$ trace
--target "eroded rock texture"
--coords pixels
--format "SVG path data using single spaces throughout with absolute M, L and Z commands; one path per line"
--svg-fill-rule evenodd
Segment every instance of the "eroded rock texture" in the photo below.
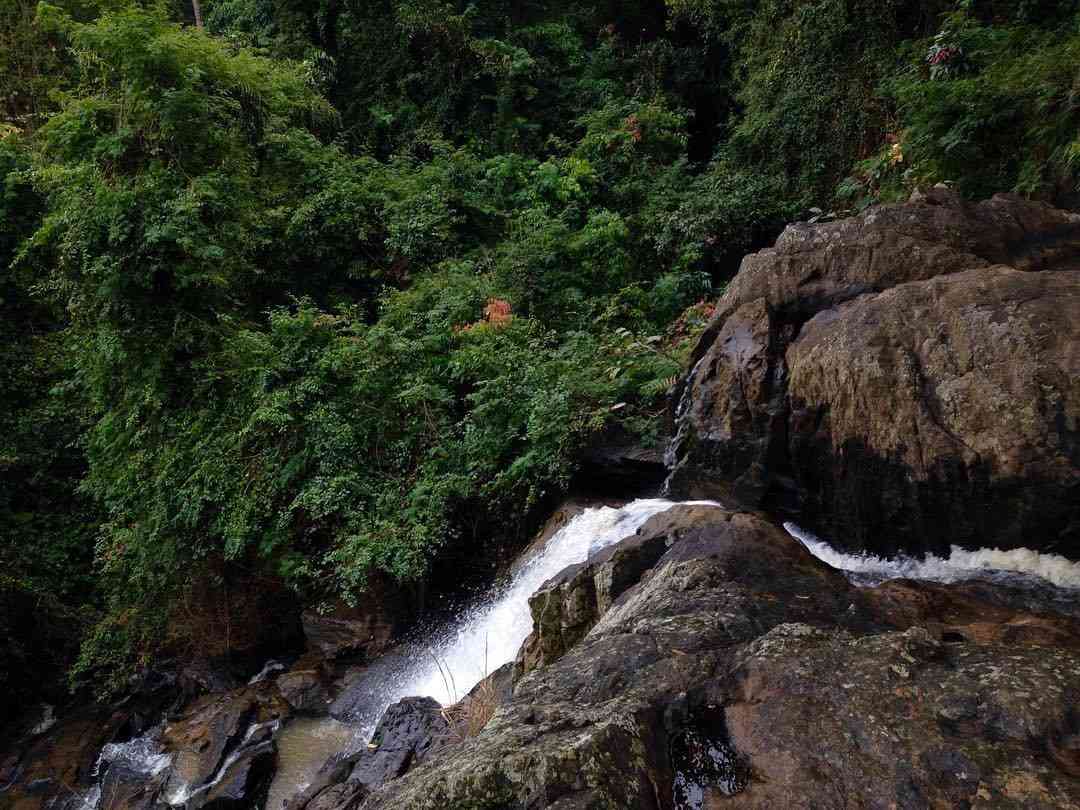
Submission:
M 406 698 L 385 712 L 370 745 L 350 745 L 328 757 L 276 810 L 528 810 L 550 808 L 589 810 L 702 810 L 706 808 L 1080 808 L 1080 605 L 1052 587 L 975 581 L 950 585 L 897 580 L 872 588 L 857 588 L 763 516 L 686 503 L 655 516 L 634 534 L 548 581 L 531 600 L 535 628 L 514 666 L 500 669 L 468 696 L 495 708 L 471 729 L 429 698 Z M 279 733 L 299 702 L 292 687 L 313 671 L 303 658 L 290 669 L 232 690 L 189 698 L 167 680 L 122 703 L 69 717 L 13 758 L 0 761 L 0 806 L 28 810 L 264 809 L 279 758 Z
M 836 545 L 890 555 L 900 550 L 947 552 L 950 545 L 1038 548 L 1080 558 L 1080 217 L 1004 194 L 973 206 L 940 188 L 907 204 L 874 208 L 856 218 L 828 224 L 789 226 L 773 248 L 748 256 L 718 305 L 718 318 L 699 344 L 697 365 L 681 397 L 672 489 L 678 494 L 717 497 L 728 503 L 789 513 Z
M 859 590 L 766 520 L 750 514 L 683 506 L 658 516 L 619 546 L 632 555 L 652 546 L 664 547 L 651 567 L 639 571 L 611 603 L 593 596 L 589 629 L 565 649 L 544 648 L 481 733 L 455 745 L 374 792 L 361 806 L 365 810 L 388 808 L 765 808 L 1080 807 L 1078 700 L 1080 696 L 1080 621 L 1056 612 L 1034 592 L 1021 593 L 982 583 L 956 588 L 905 581 Z M 533 606 L 568 594 L 563 586 L 601 573 L 620 553 L 617 547 L 545 585 Z

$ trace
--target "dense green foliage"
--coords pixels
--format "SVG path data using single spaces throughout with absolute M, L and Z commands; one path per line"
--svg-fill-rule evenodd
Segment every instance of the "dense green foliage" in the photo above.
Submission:
M 1080 151 L 1076 86 L 1080 68 L 1080 23 L 1075 2 L 981 4 L 966 2 L 938 20 L 934 35 L 905 43 L 899 50 L 901 65 L 881 81 L 880 94 L 892 114 L 887 141 L 881 150 L 860 163 L 855 174 L 842 185 L 841 193 L 854 195 L 864 203 L 880 198 L 896 198 L 915 186 L 947 181 L 974 198 L 1002 191 L 1015 191 L 1047 199 L 1070 200 L 1076 190 Z
M 86 410 L 72 382 L 72 367 L 55 314 L 33 297 L 33 276 L 13 270 L 0 276 L 0 444 L 0 634 L 7 640 L 0 669 L 0 688 L 17 703 L 32 696 L 43 687 L 54 690 L 86 618 L 79 611 L 92 601 L 93 581 L 90 575 L 95 527 L 101 516 L 76 488 L 86 468 L 78 442 L 87 425 Z M 21 241 L 34 231 L 42 212 L 42 202 L 30 184 L 28 155 L 11 139 L 0 142 L 0 262 L 9 265 Z M 27 686 L 26 673 L 33 674 Z
M 445 549 L 519 537 L 540 507 L 569 486 L 584 447 L 615 420 L 633 431 L 651 431 L 708 309 L 700 304 L 731 274 L 738 258 L 804 209 L 896 197 L 918 184 L 948 180 L 974 195 L 1012 189 L 1046 196 L 1074 191 L 1078 154 L 1075 93 L 1080 44 L 1074 7 L 803 0 L 734 4 L 708 0 L 598 3 L 402 0 L 206 0 L 207 31 L 193 27 L 188 7 L 123 0 L 41 3 L 0 0 L 0 274 L 4 339 L 0 422 L 0 597 L 37 599 L 83 640 L 77 676 L 113 686 L 185 634 L 177 608 L 230 566 L 287 585 L 313 606 L 361 592 L 374 574 L 415 581 Z

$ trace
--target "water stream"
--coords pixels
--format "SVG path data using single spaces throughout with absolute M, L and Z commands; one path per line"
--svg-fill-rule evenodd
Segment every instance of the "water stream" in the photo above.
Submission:
M 369 735 L 386 707 L 407 696 L 430 696 L 446 705 L 463 698 L 486 675 L 512 660 L 533 626 L 527 600 L 543 583 L 569 565 L 584 561 L 590 554 L 632 534 L 651 517 L 672 507 L 674 502 L 662 499 L 639 499 L 619 509 L 604 506 L 587 509 L 572 519 L 517 569 L 510 581 L 488 598 L 465 610 L 450 627 L 432 632 L 374 663 L 331 706 L 332 715 L 363 727 Z
M 1004 584 L 1042 586 L 1047 584 L 1069 590 L 1080 589 L 1080 562 L 1074 562 L 1062 556 L 1023 548 L 1008 550 L 984 548 L 972 551 L 953 545 L 947 559 L 930 554 L 921 558 L 902 555 L 892 558 L 884 558 L 869 554 L 852 554 L 836 550 L 824 541 L 789 521 L 783 525 L 790 535 L 801 542 L 814 556 L 833 567 L 847 573 L 852 581 L 861 585 L 875 585 L 890 579 L 903 578 L 947 583 L 973 579 L 986 579 Z
M 312 782 L 323 765 L 337 755 L 352 753 L 365 743 L 356 728 L 325 717 L 302 717 L 294 717 L 286 723 L 277 737 L 278 766 L 273 778 L 265 804 L 265 810 L 280 810 L 288 800 L 302 791 Z
M 590 555 L 636 532 L 648 519 L 676 505 L 665 499 L 640 499 L 618 509 L 604 506 L 584 510 L 520 563 L 507 583 L 465 610 L 452 624 L 421 634 L 362 669 L 331 706 L 332 717 L 295 717 L 276 731 L 278 766 L 265 807 L 277 810 L 312 781 L 321 766 L 333 757 L 365 746 L 385 708 L 407 696 L 430 696 L 447 705 L 461 699 L 485 676 L 513 659 L 533 627 L 527 599 L 547 581 L 571 564 L 584 562 Z M 844 553 L 790 522 L 784 528 L 818 558 L 844 572 L 858 585 L 872 585 L 898 577 L 946 582 L 977 578 L 1052 591 L 1071 604 L 1080 585 L 1080 564 L 1059 556 L 1022 549 L 1007 551 L 988 549 L 973 551 L 954 548 L 948 558 L 879 557 Z M 116 763 L 151 777 L 171 765 L 171 757 L 161 751 L 158 728 L 141 738 L 104 747 L 97 768 Z M 231 758 L 205 786 L 178 785 L 162 799 L 175 807 L 208 790 L 227 773 Z M 82 798 L 88 810 L 99 805 L 101 785 Z M 251 727 L 232 758 L 243 752 L 248 738 L 264 729 L 265 724 Z M 282 665 L 272 661 L 252 682 L 273 675 Z

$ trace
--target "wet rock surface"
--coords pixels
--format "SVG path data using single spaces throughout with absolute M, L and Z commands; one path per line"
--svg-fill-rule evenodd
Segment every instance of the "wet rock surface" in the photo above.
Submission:
M 361 808 L 393 808 L 959 807 L 1080 807 L 1080 783 L 1074 775 L 1080 672 L 1077 625 L 1029 593 L 1016 605 L 1007 589 L 983 583 L 965 590 L 904 581 L 862 590 L 809 554 L 801 545 L 759 516 L 678 506 L 642 528 L 634 544 L 684 528 L 656 561 L 606 607 L 574 646 L 519 677 L 512 694 L 478 736 L 444 748 L 439 754 L 373 792 Z M 590 564 L 566 573 L 569 582 Z
M 549 579 L 529 600 L 533 629 L 514 662 L 491 674 L 455 707 L 444 709 L 429 697 L 407 697 L 386 710 L 369 745 L 351 732 L 370 727 L 373 690 L 411 651 L 393 645 L 424 596 L 376 584 L 363 605 L 303 615 L 305 653 L 293 643 L 296 608 L 245 635 L 244 662 L 227 668 L 213 655 L 139 688 L 125 701 L 71 711 L 0 758 L 0 808 L 18 810 L 242 810 L 444 810 L 704 810 L 708 808 L 1080 808 L 1080 604 L 1074 592 L 988 579 L 946 585 L 900 579 L 862 589 L 776 526 L 775 517 L 788 514 L 840 546 L 886 554 L 901 550 L 947 552 L 951 544 L 1038 548 L 1080 558 L 1080 217 L 1006 195 L 972 206 L 939 188 L 903 205 L 877 207 L 849 220 L 788 228 L 773 249 L 749 256 L 720 302 L 679 397 L 671 483 L 675 496 L 713 497 L 728 505 L 681 504 L 655 515 L 636 532 Z M 624 489 L 652 485 L 660 468 L 657 452 L 609 437 L 592 449 L 585 470 L 603 469 Z M 283 740 L 326 732 L 326 722 L 337 726 L 299 761 Z M 289 627 L 287 653 L 263 668 L 266 637 Z M 551 520 L 547 537 L 582 507 L 572 504 Z
M 204 807 L 255 807 L 265 796 L 276 767 L 275 737 L 292 710 L 271 680 L 223 692 L 188 699 L 179 680 L 169 679 L 113 705 L 90 705 L 65 718 L 7 760 L 9 781 L 0 791 L 0 807 L 27 810 L 54 808 L 65 810 L 144 810 L 151 807 L 180 806 L 193 810 Z
M 104 747 L 109 743 L 126 741 L 144 734 L 179 699 L 175 680 L 153 675 L 129 698 L 119 704 L 83 706 L 63 717 L 55 726 L 26 740 L 0 759 L 0 807 L 13 810 L 35 810 L 46 807 L 84 807 L 88 796 L 93 797 L 99 774 L 98 764 Z M 119 773 L 112 782 L 115 791 L 121 781 Z M 126 787 L 118 793 L 129 794 L 133 792 Z
M 501 667 L 465 698 L 491 701 L 491 717 L 465 735 L 431 698 L 406 698 L 387 710 L 368 745 L 346 733 L 285 790 L 273 782 L 301 687 L 316 668 L 303 658 L 246 686 L 191 699 L 168 680 L 138 699 L 67 718 L 15 757 L 1 761 L 8 788 L 0 792 L 0 806 L 28 810 L 140 810 L 266 807 L 273 796 L 272 810 L 478 809 L 703 810 L 707 808 L 1080 808 L 1080 607 L 1060 590 L 973 581 L 950 585 L 900 580 L 860 589 L 762 515 L 684 503 L 653 516 L 635 533 L 548 581 L 533 598 L 535 629 L 515 667 Z M 335 722 L 306 715 L 304 723 Z
M 349 777 L 350 781 L 358 782 L 368 788 L 376 787 L 397 778 L 413 767 L 423 762 L 448 741 L 449 729 L 440 704 L 429 696 L 405 699 L 389 707 L 378 724 L 369 747 L 360 756 Z
M 798 521 L 838 546 L 884 554 L 930 551 L 947 555 L 950 546 L 1034 547 L 1080 559 L 1080 216 L 1003 194 L 980 204 L 967 204 L 947 190 L 935 189 L 911 203 L 873 208 L 857 217 L 833 223 L 789 226 L 773 248 L 748 256 L 717 306 L 718 316 L 699 344 L 695 370 L 681 395 L 673 492 L 798 515 Z
M 356 605 L 336 604 L 327 612 L 305 611 L 302 615 L 302 624 L 309 652 L 317 653 L 327 660 L 355 656 L 370 659 L 387 650 L 415 618 L 417 606 L 414 595 L 390 581 L 375 576 L 367 591 Z
M 330 699 L 328 685 L 332 677 L 333 671 L 331 667 L 319 653 L 309 653 L 298 660 L 290 667 L 274 679 L 279 692 L 295 711 L 316 713 L 324 711 Z
M 640 531 L 590 557 L 585 563 L 570 566 L 545 583 L 529 599 L 534 629 L 523 645 L 517 660 L 517 676 L 557 659 L 583 638 L 618 596 L 641 577 L 700 515 L 700 507 L 675 510 L 666 517 L 655 518 Z
M 163 751 L 171 756 L 168 778 L 163 788 L 165 801 L 174 805 L 200 806 L 220 798 L 238 799 L 255 792 L 270 780 L 263 759 L 274 752 L 273 740 L 283 720 L 290 714 L 290 708 L 271 682 L 262 683 L 223 695 L 210 695 L 197 701 L 178 719 L 167 726 L 162 735 Z M 258 777 L 250 784 L 252 776 Z

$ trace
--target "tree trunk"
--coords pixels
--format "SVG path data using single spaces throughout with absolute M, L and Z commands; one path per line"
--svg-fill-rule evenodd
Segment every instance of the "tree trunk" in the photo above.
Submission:
M 200 0 L 192 0 L 192 7 L 193 9 L 196 27 L 200 29 L 204 28 Z

